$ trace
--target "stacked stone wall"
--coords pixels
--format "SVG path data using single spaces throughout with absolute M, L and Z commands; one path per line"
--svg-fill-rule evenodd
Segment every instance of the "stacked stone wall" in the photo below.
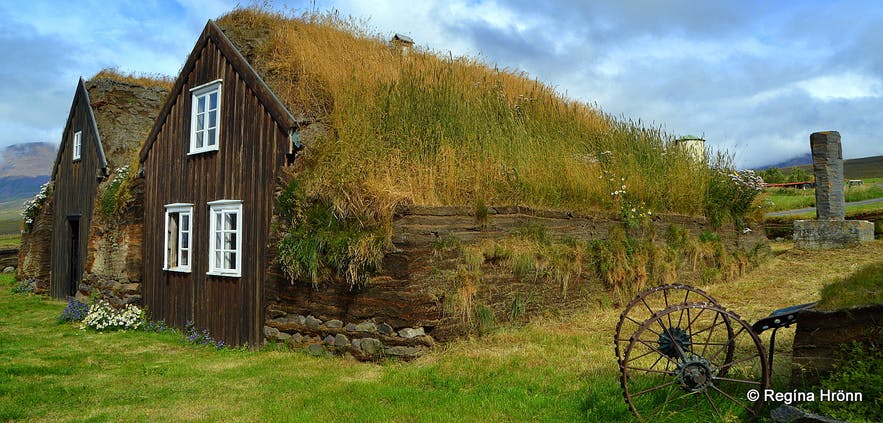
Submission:
M 86 263 L 84 273 L 77 295 L 83 302 L 92 297 L 101 298 L 118 307 L 128 304 L 142 305 L 141 289 L 143 228 L 143 212 L 142 208 L 143 188 L 143 178 L 136 178 L 131 188 L 133 199 L 127 208 L 120 213 L 105 215 L 97 204 L 90 229 Z M 108 179 L 99 188 L 99 201 L 103 190 L 110 181 Z
M 50 257 L 52 230 L 52 196 L 48 196 L 34 220 L 31 224 L 26 224 L 22 231 L 16 269 L 18 281 L 29 283 L 34 288 L 34 292 L 40 294 L 48 294 L 50 285 L 50 272 L 51 266 Z
M 414 357 L 436 342 L 444 342 L 472 332 L 479 323 L 473 316 L 476 307 L 480 307 L 487 318 L 500 323 L 512 320 L 525 320 L 532 315 L 566 310 L 600 300 L 606 291 L 590 268 L 585 268 L 564 287 L 558 282 L 542 278 L 516 278 L 508 266 L 486 259 L 476 269 L 472 287 L 463 287 L 462 278 L 456 273 L 463 270 L 462 258 L 455 251 L 440 249 L 439 245 L 454 240 L 461 249 L 511 239 L 513 233 L 530 225 L 541 226 L 549 238 L 590 241 L 607 238 L 612 231 L 623 226 L 623 222 L 610 215 L 580 215 L 515 207 L 490 208 L 486 221 L 478 222 L 472 209 L 448 207 L 410 207 L 399 212 L 393 221 L 392 236 L 393 249 L 385 255 L 381 271 L 365 286 L 351 286 L 344 282 L 331 282 L 315 286 L 301 282 L 292 283 L 275 268 L 265 290 L 267 339 L 281 341 L 301 346 L 314 352 L 329 351 L 345 352 L 363 360 L 381 356 Z M 660 244 L 672 223 L 684 227 L 694 238 L 712 230 L 704 218 L 670 215 L 654 217 L 645 227 L 629 230 L 629 237 L 654 237 Z M 745 234 L 730 229 L 719 232 L 730 249 L 747 249 L 765 241 L 762 229 Z M 454 304 L 458 296 L 464 295 L 464 288 L 473 309 L 467 313 L 457 310 Z M 371 339 L 381 341 L 378 346 L 353 341 Z M 418 333 L 417 337 L 401 336 Z M 518 315 L 512 310 L 519 306 Z

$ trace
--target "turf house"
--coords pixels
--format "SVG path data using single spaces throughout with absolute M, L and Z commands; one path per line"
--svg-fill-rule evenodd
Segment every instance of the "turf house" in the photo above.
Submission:
M 64 299 L 70 296 L 88 297 L 94 288 L 117 304 L 140 302 L 140 227 L 141 213 L 137 206 L 141 201 L 131 197 L 131 183 L 138 179 L 130 176 L 128 170 L 151 126 L 167 92 L 164 81 L 124 76 L 106 69 L 87 81 L 79 79 L 49 182 L 36 200 L 27 206 L 18 270 L 18 279 L 31 281 L 38 292 L 47 292 L 54 298 Z
M 755 245 L 734 229 L 714 243 L 698 243 L 697 235 L 713 229 L 704 196 L 711 185 L 707 163 L 675 147 L 672 138 L 658 130 L 610 118 L 592 107 L 568 100 L 526 75 L 387 41 L 332 13 L 292 17 L 253 8 L 239 9 L 206 24 L 140 152 L 140 167 L 143 178 L 143 302 L 153 318 L 181 328 L 189 322 L 231 345 L 285 342 L 317 353 L 340 352 L 363 358 L 416 356 L 435 343 L 541 313 L 615 295 L 689 275 L 723 278 L 744 270 L 754 256 L 746 248 Z

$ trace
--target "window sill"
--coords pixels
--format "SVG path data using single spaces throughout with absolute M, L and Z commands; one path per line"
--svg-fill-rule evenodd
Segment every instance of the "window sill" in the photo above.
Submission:
M 191 273 L 191 269 L 189 268 L 165 268 L 162 270 L 170 272 L 183 273 Z
M 206 275 L 210 276 L 231 277 L 241 277 L 241 273 L 239 272 L 227 272 L 211 271 L 206 273 Z
M 192 150 L 188 151 L 188 156 L 192 156 L 207 153 L 215 152 L 219 151 L 219 148 L 216 144 L 214 147 L 210 148 L 205 148 L 197 150 Z

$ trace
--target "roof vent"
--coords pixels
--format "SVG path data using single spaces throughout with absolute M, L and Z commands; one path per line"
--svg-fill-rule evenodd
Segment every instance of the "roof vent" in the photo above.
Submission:
M 407 55 L 413 46 L 414 42 L 412 38 L 402 34 L 396 33 L 390 41 L 390 43 L 400 51 L 403 55 Z

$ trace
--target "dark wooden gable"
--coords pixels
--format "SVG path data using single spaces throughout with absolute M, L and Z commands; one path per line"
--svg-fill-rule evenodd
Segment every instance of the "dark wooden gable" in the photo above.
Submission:
M 88 236 L 96 191 L 100 178 L 107 175 L 107 164 L 85 82 L 80 78 L 64 130 L 51 177 L 54 181 L 53 204 L 53 224 L 51 246 L 51 275 L 50 294 L 55 298 L 63 298 L 75 294 L 78 282 L 82 275 L 87 248 Z M 75 132 L 82 132 L 80 160 L 73 160 L 72 152 Z
M 207 329 L 213 338 L 235 345 L 244 344 L 259 345 L 263 339 L 264 304 L 262 290 L 266 276 L 270 226 L 274 202 L 273 192 L 278 171 L 293 148 L 292 142 L 295 120 L 216 25 L 210 20 L 182 69 L 140 156 L 145 181 L 143 263 L 143 298 L 152 318 L 181 328 L 190 321 L 200 330 Z M 209 257 L 209 203 L 218 200 L 242 201 L 242 256 L 241 277 L 208 275 Z M 221 79 L 221 95 L 217 151 L 189 154 L 192 88 Z M 169 204 L 192 204 L 191 271 L 185 272 L 162 269 L 165 252 L 165 209 Z
M 181 77 L 192 73 L 200 57 L 198 53 L 211 43 L 212 48 L 217 48 L 226 61 L 250 88 L 254 95 L 282 130 L 292 132 L 299 122 L 290 112 L 218 26 L 213 21 L 209 20 L 185 63 L 179 76 L 176 81 L 166 102 L 140 154 L 141 162 L 145 161 L 147 156 L 155 141 L 157 136 L 170 114 L 172 108 L 179 99 L 173 94 L 182 92 L 187 80 Z M 293 139 L 291 149 L 298 147 L 297 141 Z

